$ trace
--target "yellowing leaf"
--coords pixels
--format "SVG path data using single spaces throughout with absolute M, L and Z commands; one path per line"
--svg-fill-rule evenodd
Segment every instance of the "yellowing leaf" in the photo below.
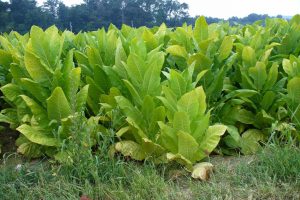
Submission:
M 187 59 L 188 55 L 188 54 L 185 48 L 181 46 L 177 45 L 173 45 L 169 47 L 168 47 L 166 51 L 168 53 L 169 53 L 174 56 L 182 57 L 186 59 Z
M 242 136 L 241 143 L 242 152 L 245 154 L 251 154 L 256 153 L 260 146 L 261 145 L 257 142 L 262 141 L 263 141 L 265 137 L 261 130 L 254 129 L 250 129 L 245 132 L 244 132 Z
M 141 145 L 138 144 L 132 141 L 122 141 L 117 143 L 116 142 L 115 149 L 116 151 L 121 153 L 122 155 L 130 157 L 135 160 L 136 160 L 140 161 L 145 159 L 146 157 L 146 155 L 141 146 Z
M 179 154 L 167 153 L 166 155 L 167 159 L 170 163 L 170 161 L 175 161 L 180 164 L 186 166 L 184 167 L 188 168 L 186 169 L 191 171 L 193 169 L 193 165 L 192 165 L 193 163 L 189 160 L 187 159 L 183 156 Z
M 210 176 L 213 171 L 214 166 L 210 163 L 206 162 L 201 162 L 203 163 L 199 163 L 193 166 L 192 177 L 192 178 L 197 179 L 204 181 L 208 181 L 210 177 Z

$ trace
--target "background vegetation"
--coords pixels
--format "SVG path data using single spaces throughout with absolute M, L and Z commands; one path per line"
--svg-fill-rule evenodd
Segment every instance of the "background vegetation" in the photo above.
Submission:
M 83 4 L 69 7 L 59 0 L 48 0 L 42 5 L 38 7 L 36 0 L 9 0 L 9 2 L 1 0 L 0 3 L 0 32 L 7 32 L 14 30 L 24 34 L 29 31 L 32 25 L 37 25 L 44 28 L 48 27 L 54 24 L 62 30 L 68 29 L 74 32 L 93 30 L 102 27 L 108 27 L 110 23 L 115 24 L 119 29 L 123 23 L 134 27 L 145 26 L 156 26 L 165 23 L 169 26 L 173 27 L 182 25 L 185 21 L 189 24 L 193 24 L 197 18 L 189 16 L 188 9 L 188 5 L 184 3 L 180 3 L 176 0 L 85 0 Z M 227 20 L 232 24 L 237 23 L 243 24 L 252 23 L 258 20 L 267 19 L 267 15 L 250 14 L 249 16 L 242 18 L 233 17 Z M 222 19 L 208 17 L 206 22 L 211 23 L 222 21 Z

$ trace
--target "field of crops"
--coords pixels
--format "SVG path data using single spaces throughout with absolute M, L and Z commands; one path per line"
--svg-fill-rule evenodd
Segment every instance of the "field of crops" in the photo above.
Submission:
M 54 26 L 44 31 L 35 25 L 26 36 L 13 32 L 0 36 L 0 79 L 1 91 L 0 120 L 2 128 L 7 127 L 20 133 L 16 143 L 18 152 L 28 158 L 50 157 L 60 162 L 72 163 L 74 154 L 81 154 L 73 149 L 75 143 L 87 149 L 95 149 L 105 138 L 110 137 L 109 151 L 111 155 L 118 154 L 140 161 L 147 160 L 156 163 L 176 162 L 191 171 L 194 165 L 207 157 L 212 153 L 224 155 L 253 154 L 269 142 L 283 145 L 288 143 L 299 144 L 300 112 L 300 16 L 295 16 L 292 20 L 272 19 L 245 26 L 231 26 L 225 23 L 207 25 L 204 17 L 200 17 L 194 26 L 185 26 L 174 28 L 167 28 L 163 23 L 160 27 L 148 28 L 144 27 L 134 28 L 124 25 L 120 30 L 111 25 L 108 30 L 100 29 L 96 31 L 76 34 L 68 31 L 61 32 Z

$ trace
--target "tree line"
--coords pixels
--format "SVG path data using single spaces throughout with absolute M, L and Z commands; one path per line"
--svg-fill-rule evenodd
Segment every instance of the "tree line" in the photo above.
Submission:
M 191 17 L 188 12 L 189 8 L 188 4 L 179 2 L 178 0 L 85 0 L 82 4 L 69 7 L 59 0 L 48 0 L 39 6 L 36 0 L 15 0 L 4 1 L 0 1 L 0 32 L 7 32 L 14 30 L 23 33 L 27 32 L 33 24 L 45 28 L 54 24 L 62 30 L 68 29 L 75 32 L 93 30 L 103 27 L 108 27 L 111 23 L 118 27 L 124 24 L 136 27 L 142 26 L 146 26 L 150 27 L 159 25 L 164 22 L 169 26 L 173 27 L 181 25 L 185 22 L 192 25 L 197 17 Z M 251 23 L 257 20 L 264 19 L 269 16 L 265 15 L 252 14 L 244 18 L 233 17 L 228 20 L 231 23 Z M 207 17 L 207 22 L 210 23 L 221 21 L 223 19 Z

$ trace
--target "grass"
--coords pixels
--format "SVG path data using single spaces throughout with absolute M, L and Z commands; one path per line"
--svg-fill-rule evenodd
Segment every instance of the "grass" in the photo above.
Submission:
M 40 160 L 32 162 L 21 160 L 14 154 L 1 160 L 3 163 L 0 168 L 0 191 L 1 199 L 78 199 L 82 196 L 85 195 L 91 199 L 300 199 L 300 149 L 291 147 L 282 148 L 276 147 L 269 147 L 264 150 L 254 157 L 246 157 L 212 158 L 211 162 L 216 165 L 216 169 L 209 182 L 203 182 L 192 180 L 187 172 L 175 166 L 169 165 L 159 166 L 155 166 L 150 163 L 139 163 L 131 161 L 126 161 L 121 158 L 111 159 L 103 155 L 89 157 L 86 161 L 67 166 L 52 164 L 47 160 Z M 22 167 L 18 170 L 15 168 L 18 163 L 22 163 Z

